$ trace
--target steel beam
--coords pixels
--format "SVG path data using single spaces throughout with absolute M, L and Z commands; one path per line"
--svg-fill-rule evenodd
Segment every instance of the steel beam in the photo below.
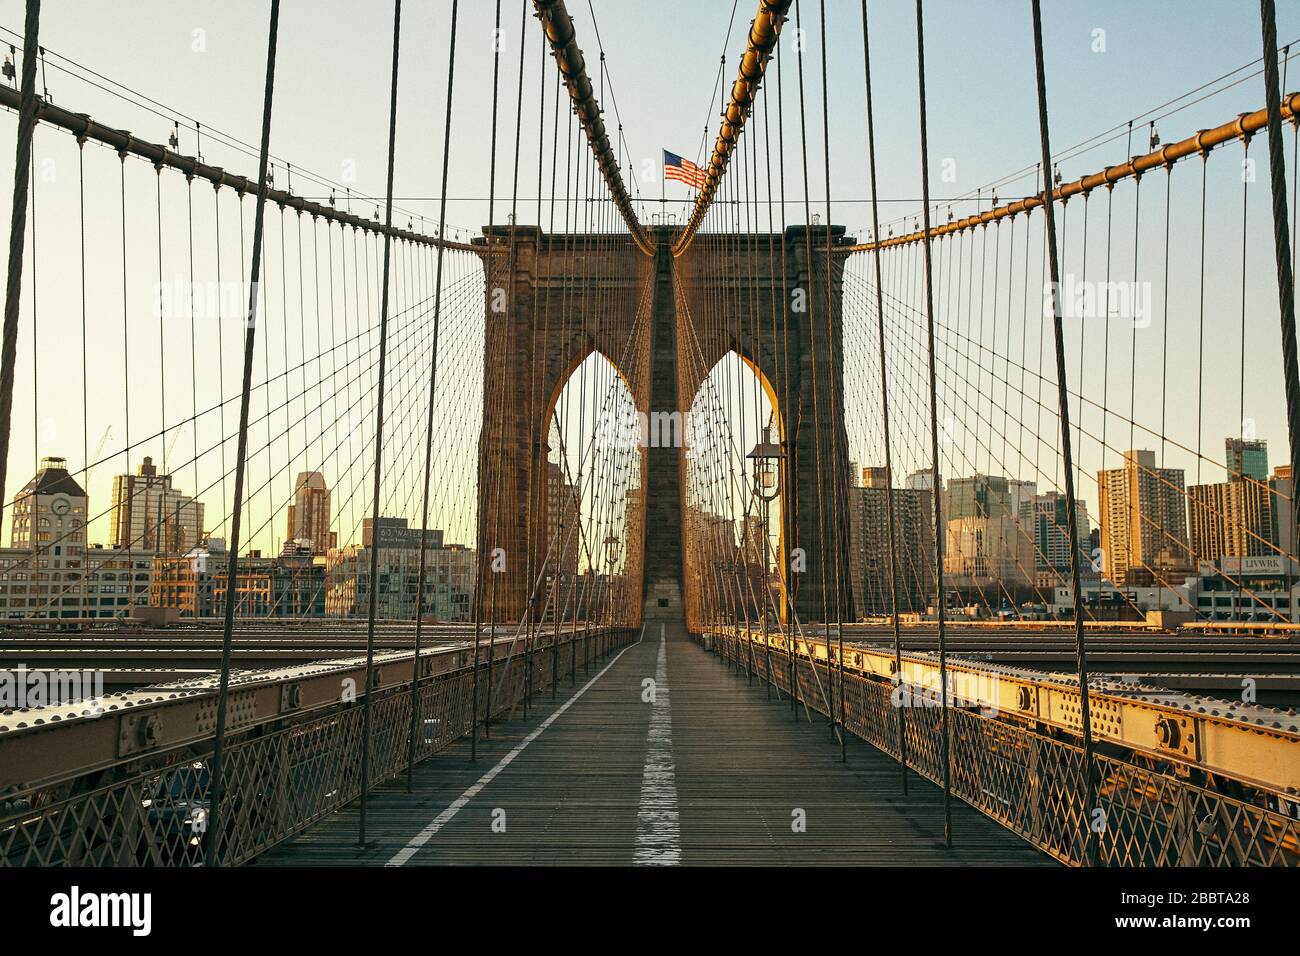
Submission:
M 1089 681 L 1093 739 L 1245 783 L 1300 802 L 1300 721 L 1295 712 L 1177 692 L 1168 688 L 1096 678 Z M 1080 732 L 1080 695 L 1076 677 L 951 658 L 947 662 L 949 694 L 955 707 L 982 711 L 991 717 L 1010 717 L 1076 734 Z M 936 655 L 916 652 L 903 654 L 901 678 L 895 675 L 893 648 L 854 643 L 845 648 L 845 670 L 885 682 L 900 681 L 913 691 L 939 687 L 939 669 Z M 809 636 L 794 639 L 797 655 L 830 663 L 826 639 Z M 762 635 L 739 627 L 732 632 L 737 639 L 762 643 Z M 774 646 L 789 654 L 790 640 L 783 635 L 767 635 Z
M 212 740 L 217 694 L 217 678 L 213 676 L 105 695 L 98 710 L 85 704 L 44 706 L 0 712 L 0 797 L 65 781 L 130 760 L 160 757 L 171 751 Z M 366 659 L 359 655 L 349 659 L 253 671 L 234 671 L 230 682 L 231 733 L 239 733 L 267 723 L 339 706 L 346 686 L 354 687 L 357 702 L 366 694 Z M 419 676 L 421 680 L 469 667 L 471 645 L 466 641 L 421 650 Z M 373 690 L 379 692 L 409 685 L 416 670 L 411 651 L 396 651 L 375 656 Z M 502 658 L 508 653 L 513 637 L 500 637 L 493 658 Z M 576 639 L 578 632 L 561 632 L 560 641 Z

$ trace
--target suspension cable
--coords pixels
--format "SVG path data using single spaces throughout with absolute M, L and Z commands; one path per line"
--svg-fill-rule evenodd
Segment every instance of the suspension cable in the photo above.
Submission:
M 263 231 L 263 217 L 268 187 L 267 172 L 278 32 L 279 0 L 271 0 L 256 213 L 248 311 L 245 324 L 244 359 L 236 466 L 233 512 L 227 576 L 221 660 L 213 754 L 210 772 L 211 796 L 208 818 L 209 833 L 205 858 L 210 866 L 220 865 L 220 815 L 223 792 L 223 765 L 229 690 L 240 531 L 247 452 L 250 397 L 256 326 Z
M 951 806 L 951 773 L 947 679 L 945 603 L 942 535 L 943 529 L 938 437 L 935 356 L 935 333 L 932 282 L 927 113 L 926 104 L 923 18 L 923 0 L 916 0 L 920 142 L 920 159 L 923 194 L 924 237 L 923 242 L 925 272 L 924 281 L 928 332 L 931 444 L 931 473 L 935 542 L 935 573 L 937 600 L 937 640 L 940 676 L 941 744 L 943 768 L 943 793 L 945 846 L 952 847 Z
M 1063 457 L 1067 515 L 1067 532 L 1070 542 L 1077 675 L 1079 684 L 1081 729 L 1084 766 L 1086 860 L 1096 863 L 1097 838 L 1092 816 L 1096 800 L 1090 715 L 1080 559 L 1078 546 L 1078 521 L 1074 482 L 1073 458 L 1069 420 L 1069 400 L 1066 376 L 1063 323 L 1059 291 L 1059 272 L 1053 203 L 1049 198 L 1051 159 L 1042 36 L 1040 0 L 1032 0 L 1032 10 L 1039 123 L 1043 171 L 1043 203 L 1051 285 L 1061 447 Z
M 534 0 L 541 24 L 551 45 L 556 61 L 570 94 L 574 108 L 613 200 L 620 212 L 636 245 L 646 256 L 654 256 L 654 247 L 638 219 L 622 178 L 616 155 L 611 145 L 591 81 L 587 74 L 585 59 L 578 45 L 572 19 L 563 0 Z
M 746 51 L 742 57 L 710 162 L 707 168 L 705 186 L 698 192 L 691 216 L 682 232 L 675 239 L 672 249 L 673 256 L 680 256 L 690 245 L 712 203 L 754 104 L 756 96 L 792 0 L 761 0 L 748 36 Z

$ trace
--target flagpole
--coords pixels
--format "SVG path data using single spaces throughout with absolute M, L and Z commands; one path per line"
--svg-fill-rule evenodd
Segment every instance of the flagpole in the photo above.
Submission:
M 660 215 L 661 225 L 665 223 L 666 219 L 666 181 L 667 151 L 663 149 L 663 156 L 661 164 L 661 210 Z

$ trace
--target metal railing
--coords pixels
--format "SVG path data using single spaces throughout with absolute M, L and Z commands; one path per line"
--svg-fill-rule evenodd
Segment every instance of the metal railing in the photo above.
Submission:
M 140 759 L 123 758 L 113 765 L 54 783 L 19 790 L 0 798 L 0 866 L 195 866 L 204 860 L 207 840 L 218 839 L 218 859 L 228 865 L 246 862 L 352 802 L 360 793 L 363 688 L 354 695 L 305 713 L 241 727 L 225 755 L 223 809 L 217 834 L 206 831 L 212 737 Z M 434 756 L 471 731 L 472 666 L 461 666 L 417 679 L 415 698 L 419 720 L 413 748 L 408 747 L 412 724 L 412 689 L 408 681 L 373 691 L 370 763 L 370 786 L 380 785 L 406 770 L 408 750 L 417 764 Z M 568 677 L 575 664 L 603 656 L 634 639 L 636 631 L 624 628 L 590 628 L 559 635 L 564 652 L 553 653 L 549 635 L 541 633 L 532 654 L 496 654 L 493 694 L 479 694 L 479 723 L 511 713 L 530 690 L 543 691 L 555 680 Z M 478 663 L 481 681 L 490 663 L 484 658 Z
M 1300 866 L 1300 821 L 1285 813 L 1202 787 L 1158 768 L 1113 754 L 1096 752 L 1097 808 L 1084 806 L 1083 750 L 1071 742 L 955 705 L 948 708 L 953 795 L 1065 864 L 1083 865 L 1091 826 L 1102 866 Z M 841 687 L 839 667 L 800 654 L 794 668 L 783 646 L 751 651 L 735 634 L 711 633 L 710 646 L 790 696 L 792 669 L 797 673 L 795 695 L 807 707 L 830 718 L 827 701 L 838 702 Z M 844 724 L 848 731 L 896 759 L 898 755 L 898 712 L 892 683 L 845 670 L 843 676 Z M 943 780 L 940 707 L 921 692 L 925 704 L 902 707 L 908 767 L 937 784 Z

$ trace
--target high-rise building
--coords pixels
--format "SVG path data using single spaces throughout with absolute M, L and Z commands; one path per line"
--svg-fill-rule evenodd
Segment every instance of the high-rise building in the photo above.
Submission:
M 1268 479 L 1270 495 L 1270 508 L 1272 519 L 1272 541 L 1284 555 L 1297 555 L 1296 526 L 1296 515 L 1294 501 L 1294 488 L 1291 465 L 1279 465 L 1274 468 L 1272 477 Z
M 134 475 L 124 474 L 114 478 L 110 537 L 113 547 L 120 549 L 183 554 L 199 546 L 203 536 L 204 504 L 173 487 L 172 476 L 158 473 L 151 458 L 145 456 Z
M 945 520 L 957 518 L 982 518 L 1018 515 L 1018 511 L 1013 511 L 1010 483 L 1006 477 L 977 474 L 970 477 L 953 479 L 948 482 L 943 498 Z
M 751 513 L 741 520 L 742 559 L 746 566 L 751 566 L 766 569 L 770 564 L 769 555 L 768 527 L 761 513 Z
M 625 514 L 621 540 L 619 546 L 626 575 L 640 570 L 640 560 L 644 546 L 644 493 L 641 487 L 628 489 L 625 499 Z
M 761 513 L 750 513 L 740 522 L 741 544 L 739 552 L 739 569 L 744 575 L 742 586 L 746 600 L 754 602 L 754 606 L 770 609 L 780 605 L 779 576 L 774 583 L 771 568 L 772 548 L 768 534 L 772 529 Z
M 690 619 L 700 619 L 710 601 L 722 600 L 717 588 L 718 575 L 732 575 L 740 565 L 740 552 L 736 543 L 734 522 L 727 516 L 715 514 L 686 501 L 682 510 L 683 571 L 687 578 L 697 581 L 702 587 L 688 589 L 687 596 L 694 600 L 685 608 Z M 659 607 L 673 607 L 681 598 L 661 587 L 653 589 L 646 595 L 647 607 L 650 601 L 655 601 Z
M 860 485 L 855 479 L 854 485 L 858 487 L 874 487 L 881 488 L 885 487 L 888 481 L 889 472 L 887 468 L 880 466 L 865 467 L 861 471 L 861 481 Z
M 1008 491 L 1011 516 L 1019 520 L 1023 505 L 1028 502 L 1033 502 L 1037 495 L 1037 486 L 1035 481 L 1016 479 L 1008 479 Z
M 689 505 L 687 505 L 684 514 L 685 540 L 698 548 L 702 562 L 702 567 L 711 570 L 720 565 L 731 567 L 738 561 L 739 553 L 735 533 L 735 524 L 731 518 Z
M 999 583 L 1009 586 L 1027 586 L 1033 581 L 1035 567 L 1033 542 L 1027 529 L 1020 525 L 1019 501 L 1031 498 L 1036 487 L 1033 482 L 1013 481 L 1001 476 L 977 475 L 950 480 L 943 496 L 945 533 L 944 569 L 954 587 L 985 587 Z
M 986 588 L 1000 584 L 1009 587 L 1028 587 L 1034 579 L 1034 550 L 1032 541 L 1016 519 L 1004 514 L 996 517 L 961 517 L 945 521 L 945 539 L 944 566 L 946 581 L 956 588 Z
M 888 488 L 888 471 L 881 466 L 862 469 L 862 486 L 852 489 L 850 517 L 850 558 L 859 613 L 863 615 L 884 615 L 892 612 L 887 496 L 892 497 L 894 522 L 894 551 L 897 609 L 901 613 L 923 612 L 934 600 L 934 542 L 932 493 L 926 488 Z
M 331 493 L 322 473 L 317 471 L 299 473 L 295 483 L 294 502 L 288 506 L 288 525 L 286 540 L 306 543 L 315 554 L 323 554 L 336 546 L 337 534 L 331 530 Z
M 564 471 L 559 464 L 547 461 L 547 536 L 546 547 L 554 560 L 558 557 L 560 571 L 565 575 L 573 576 L 577 574 L 581 533 L 580 498 L 578 488 L 565 480 Z
M 1100 542 L 1106 578 L 1115 586 L 1125 586 L 1182 583 L 1181 578 L 1190 571 L 1183 469 L 1156 468 L 1155 452 L 1147 450 L 1131 450 L 1124 453 L 1122 468 L 1102 470 L 1098 475 Z
M 1050 491 L 1020 503 L 1019 521 L 1033 539 L 1035 556 L 1035 586 L 1039 588 L 1053 588 L 1070 580 L 1071 570 L 1071 551 L 1069 542 L 1067 498 L 1062 492 Z M 1083 568 L 1090 569 L 1091 555 L 1089 548 L 1089 527 L 1086 502 L 1076 500 L 1078 546 L 1084 553 Z
M 1267 442 L 1263 440 L 1251 440 L 1239 438 L 1225 438 L 1226 466 L 1230 481 L 1234 477 L 1248 477 L 1262 482 L 1268 479 L 1268 461 Z
M 906 488 L 913 490 L 934 490 L 933 474 L 929 468 L 915 470 L 907 475 L 905 483 Z
M 1191 486 L 1188 490 L 1189 525 L 1191 553 L 1196 560 L 1203 561 L 1231 556 L 1242 557 L 1272 554 L 1273 519 L 1271 512 L 1271 496 L 1267 486 L 1254 480 L 1238 478 L 1227 482 Z

